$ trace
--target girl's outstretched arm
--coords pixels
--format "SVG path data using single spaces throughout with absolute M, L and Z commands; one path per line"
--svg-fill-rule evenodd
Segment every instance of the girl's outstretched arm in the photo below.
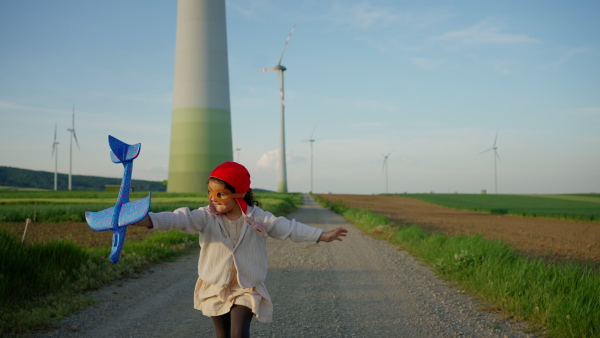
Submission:
M 318 240 L 318 242 L 331 242 L 335 240 L 342 241 L 342 237 L 346 237 L 347 235 L 348 230 L 340 226 L 340 227 L 337 228 L 333 230 L 327 231 L 322 232 Z

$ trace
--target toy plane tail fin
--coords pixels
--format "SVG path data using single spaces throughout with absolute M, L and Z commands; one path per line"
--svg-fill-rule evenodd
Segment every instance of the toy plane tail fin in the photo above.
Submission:
M 135 159 L 139 155 L 141 148 L 141 143 L 130 145 L 123 142 L 114 137 L 109 135 L 109 144 L 112 151 L 111 154 L 111 160 L 115 163 L 121 163 Z

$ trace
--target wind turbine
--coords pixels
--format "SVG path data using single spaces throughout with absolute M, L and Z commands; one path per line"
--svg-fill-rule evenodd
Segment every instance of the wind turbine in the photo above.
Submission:
M 240 163 L 240 160 L 241 148 L 239 148 L 239 137 L 238 140 L 237 144 L 238 144 L 235 149 L 236 150 L 234 150 L 237 155 L 237 159 L 236 162 L 239 163 Z
M 304 140 L 301 142 L 310 142 L 310 160 L 311 158 L 310 167 L 310 191 L 312 194 L 313 190 L 313 144 L 315 141 L 313 138 L 315 130 L 317 126 L 317 124 L 316 123 L 311 134 L 310 138 L 308 140 Z
M 54 182 L 54 191 L 57 191 L 57 161 L 58 153 L 57 146 L 60 142 L 57 142 L 57 125 L 55 122 L 55 127 L 54 140 L 52 146 L 52 157 L 55 157 L 55 163 Z
M 287 68 L 280 64 L 282 63 L 283 56 L 296 25 L 294 25 L 291 30 L 285 42 L 284 47 L 279 60 L 276 66 L 269 68 L 260 69 L 259 71 L 277 71 L 279 80 L 281 102 L 280 117 L 280 147 L 279 152 L 280 168 L 278 188 L 278 192 L 287 192 L 287 181 L 285 151 L 285 132 L 284 113 L 285 109 L 284 94 L 284 72 Z
M 388 158 L 392 151 L 386 155 L 382 153 L 382 154 L 384 158 L 382 170 L 382 174 L 385 170 L 385 175 L 386 191 L 386 195 L 388 192 L 388 168 L 387 166 L 388 162 Z
M 498 149 L 496 145 L 498 136 L 498 129 L 496 135 L 496 136 L 492 147 L 481 152 L 480 154 L 493 150 L 494 154 L 494 176 L 495 190 L 495 194 L 497 194 L 497 164 L 496 159 L 500 161 L 500 158 L 497 152 L 497 148 Z
M 74 106 L 73 104 L 72 121 L 72 128 L 68 129 L 70 133 L 70 165 L 69 169 L 68 186 L 68 190 L 71 191 L 72 189 L 72 140 L 75 139 L 78 149 L 80 149 L 79 146 L 75 132 L 74 121 Z

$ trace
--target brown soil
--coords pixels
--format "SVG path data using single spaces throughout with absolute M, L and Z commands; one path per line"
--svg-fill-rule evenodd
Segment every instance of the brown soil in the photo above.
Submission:
M 480 234 L 487 239 L 499 239 L 519 251 L 526 254 L 556 260 L 568 260 L 572 259 L 587 262 L 600 263 L 600 224 L 591 222 L 569 221 L 539 218 L 530 218 L 505 215 L 493 215 L 481 213 L 456 210 L 401 196 L 360 195 L 321 194 L 318 197 L 332 201 L 339 200 L 353 208 L 367 209 L 375 213 L 383 215 L 389 218 L 391 222 L 397 225 L 419 225 L 431 233 L 437 231 L 448 236 L 453 236 L 457 234 Z
M 61 239 L 70 239 L 85 246 L 92 247 L 105 247 L 110 248 L 112 244 L 112 231 L 106 231 L 98 232 L 94 231 L 84 222 L 71 222 L 67 223 L 30 223 L 27 228 L 25 239 L 25 243 L 38 243 Z M 126 241 L 140 241 L 152 234 L 144 228 L 131 226 L 127 228 Z M 0 228 L 5 228 L 22 238 L 25 227 L 25 223 L 1 222 Z

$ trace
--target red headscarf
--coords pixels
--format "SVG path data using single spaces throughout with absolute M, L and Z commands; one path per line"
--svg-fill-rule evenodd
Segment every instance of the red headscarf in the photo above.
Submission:
M 250 174 L 244 166 L 235 162 L 224 162 L 213 170 L 209 176 L 220 179 L 235 188 L 235 194 L 244 194 L 249 191 L 251 191 L 250 184 Z M 240 206 L 244 214 L 246 213 L 248 206 L 243 198 L 234 198 Z

